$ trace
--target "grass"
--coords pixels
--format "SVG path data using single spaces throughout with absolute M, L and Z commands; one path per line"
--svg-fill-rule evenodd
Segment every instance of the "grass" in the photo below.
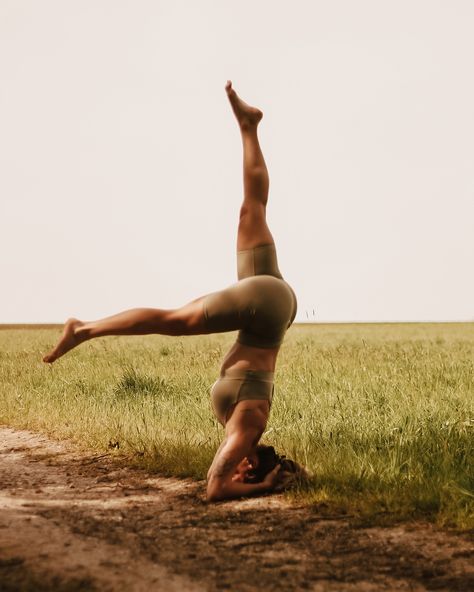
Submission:
M 474 323 L 457 324 L 296 325 L 289 331 L 280 355 L 272 415 L 263 441 L 273 444 L 277 450 L 304 464 L 315 475 L 309 484 L 291 495 L 302 501 L 335 507 L 371 520 L 425 517 L 440 524 L 466 528 L 474 528 Z M 204 478 L 223 432 L 210 410 L 209 389 L 218 374 L 220 361 L 235 336 L 220 335 L 179 338 L 160 337 L 111 337 L 86 343 L 50 367 L 41 363 L 41 355 L 55 342 L 60 330 L 54 327 L 7 327 L 0 331 L 0 423 L 42 431 L 58 438 L 70 438 L 88 449 L 98 451 L 113 449 L 167 474 Z

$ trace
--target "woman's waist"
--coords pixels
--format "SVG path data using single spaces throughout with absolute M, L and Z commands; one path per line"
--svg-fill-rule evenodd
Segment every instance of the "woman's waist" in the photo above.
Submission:
M 221 375 L 230 370 L 249 371 L 274 372 L 278 353 L 279 347 L 270 349 L 266 348 L 260 348 L 246 345 L 236 342 L 226 356 L 221 367 Z

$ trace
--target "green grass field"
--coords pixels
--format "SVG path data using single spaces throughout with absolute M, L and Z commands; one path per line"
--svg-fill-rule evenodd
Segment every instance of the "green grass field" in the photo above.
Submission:
M 412 324 L 296 325 L 289 330 L 277 366 L 275 399 L 264 442 L 273 444 L 278 451 L 304 464 L 315 475 L 308 486 L 291 494 L 301 501 L 320 503 L 373 520 L 421 517 L 462 528 L 474 528 L 474 323 L 456 324 Z M 61 328 L 40 326 L 2 327 L 0 331 L 0 423 L 45 432 L 57 438 L 70 438 L 88 450 L 125 453 L 124 462 L 138 462 L 168 474 L 203 478 L 224 432 L 211 413 L 208 390 L 218 375 L 221 358 L 236 337 L 230 334 L 181 338 L 160 337 L 109 337 L 84 344 L 51 366 L 41 363 L 41 356 L 55 343 Z

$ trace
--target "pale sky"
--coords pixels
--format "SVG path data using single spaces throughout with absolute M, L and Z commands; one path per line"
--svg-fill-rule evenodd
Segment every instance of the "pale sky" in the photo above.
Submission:
M 0 0 L 0 322 L 61 322 L 71 315 L 90 320 L 137 306 L 171 308 L 236 281 L 235 234 L 242 190 L 240 137 L 223 89 L 228 78 L 243 98 L 265 111 L 259 134 L 271 177 L 268 220 L 276 241 L 282 272 L 299 297 L 299 321 L 359 321 L 474 320 L 474 34 L 474 2 L 467 0 L 309 0 L 303 1 L 149 0 Z

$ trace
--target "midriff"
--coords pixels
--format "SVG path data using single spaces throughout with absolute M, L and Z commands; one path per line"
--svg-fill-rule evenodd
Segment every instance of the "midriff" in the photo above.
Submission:
M 259 370 L 274 372 L 277 357 L 280 347 L 270 349 L 254 347 L 245 345 L 235 342 L 225 357 L 222 364 L 221 372 L 228 369 Z

